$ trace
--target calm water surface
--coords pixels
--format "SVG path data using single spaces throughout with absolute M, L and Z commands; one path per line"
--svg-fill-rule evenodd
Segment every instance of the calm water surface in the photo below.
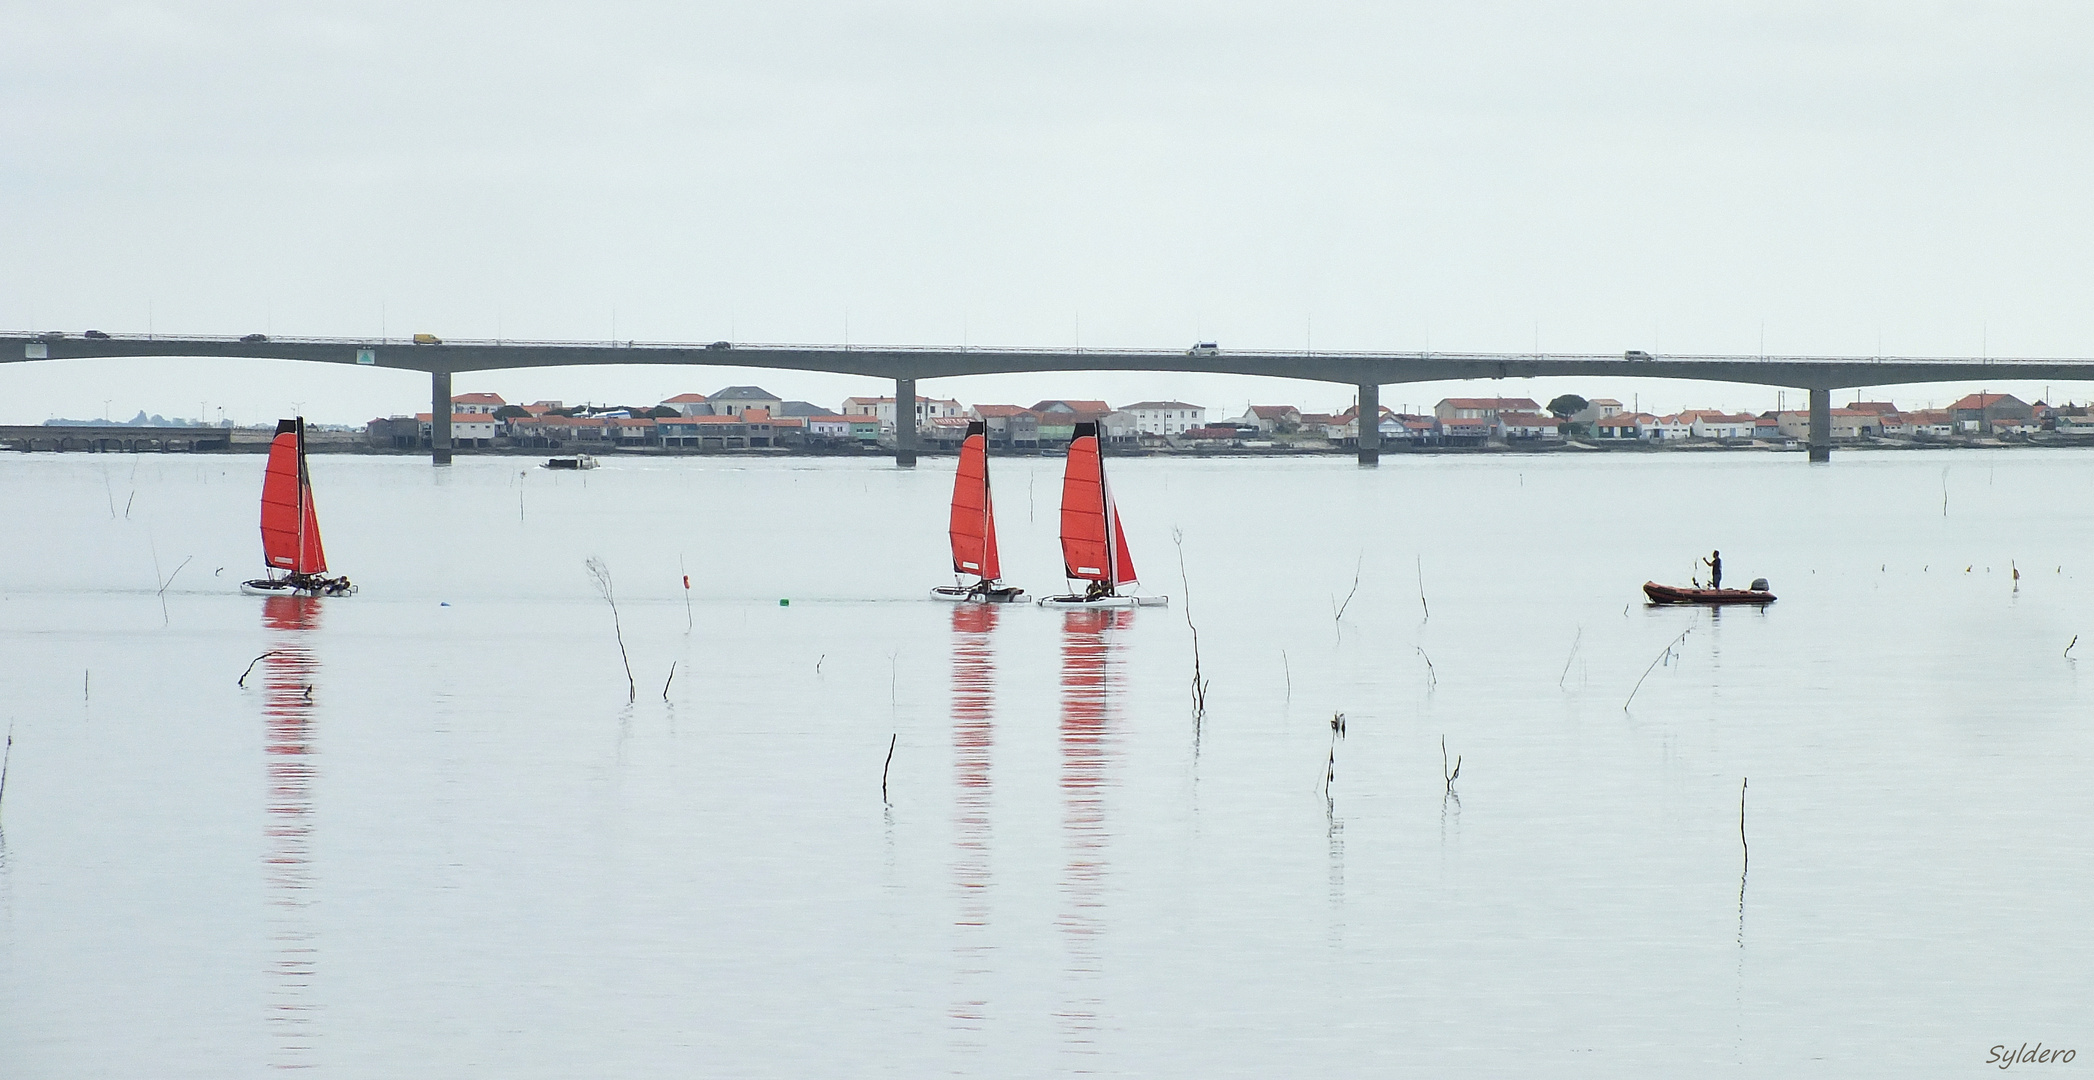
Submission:
M 617 461 L 589 474 L 552 475 L 518 460 L 313 459 L 330 560 L 362 593 L 318 603 L 237 595 L 258 569 L 259 457 L 11 455 L 0 461 L 0 716 L 15 733 L 0 823 L 0 1075 L 232 1077 L 298 1067 L 347 1076 L 1512 1075 L 1990 1075 L 1989 1047 L 2039 1042 L 2092 1054 L 2094 720 L 2076 656 L 2094 657 L 2094 454 L 2020 451 L 1843 455 L 1829 468 L 1781 454 L 1397 458 L 1370 472 L 1342 460 L 1110 463 L 1143 584 L 1173 606 L 1106 615 L 937 604 L 950 458 L 906 473 L 876 462 Z M 1036 592 L 1058 587 L 1058 461 L 993 462 L 1008 577 Z M 1767 576 L 1783 599 L 1764 612 L 1645 609 L 1643 580 L 1686 581 L 1713 546 L 1735 582 Z M 583 567 L 592 555 L 608 564 L 637 692 L 631 704 L 611 611 Z M 1188 585 L 1210 704 L 1192 712 Z

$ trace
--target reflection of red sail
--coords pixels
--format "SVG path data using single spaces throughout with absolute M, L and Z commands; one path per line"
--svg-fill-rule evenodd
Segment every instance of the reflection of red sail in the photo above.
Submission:
M 1115 700 L 1120 677 L 1114 651 L 1116 631 L 1131 624 L 1131 613 L 1123 609 L 1071 610 L 1063 616 L 1060 738 L 1067 860 L 1061 884 L 1065 907 L 1057 921 L 1066 938 L 1068 984 L 1064 1003 L 1057 1010 L 1070 1051 L 1095 1054 L 1097 1019 L 1102 1000 L 1097 984 L 1104 967 L 1097 938 L 1104 931 L 1102 895 L 1108 866 L 1105 792 L 1113 785 L 1107 767 L 1119 756 L 1114 737 Z
M 313 825 L 314 737 L 312 688 L 319 666 L 307 646 L 308 633 L 317 629 L 320 603 L 309 596 L 271 596 L 265 600 L 263 618 L 274 647 L 261 659 L 267 782 L 267 846 L 264 858 L 271 914 L 270 930 L 277 954 L 267 967 L 272 978 L 266 1014 L 274 1042 L 270 1063 L 273 1068 L 312 1068 L 318 1007 L 313 997 L 318 951 L 311 916 Z
M 307 574 L 325 573 L 326 563 L 306 469 L 302 419 L 280 420 L 278 431 L 271 445 L 261 503 L 261 529 L 267 565 L 272 568 Z
M 973 1053 L 988 1049 L 979 1036 L 988 1021 L 993 945 L 986 932 L 990 922 L 989 892 L 993 881 L 990 862 L 992 753 L 994 741 L 994 656 L 990 641 L 999 616 L 998 604 L 962 604 L 953 609 L 952 697 L 951 702 L 955 763 L 955 855 L 952 868 L 956 894 L 954 953 L 957 967 L 954 999 L 949 1011 L 959 1046 Z
M 1065 576 L 1117 585 L 1134 582 L 1136 574 L 1104 475 L 1095 424 L 1082 424 L 1067 453 L 1062 504 L 1061 536 L 1065 560 Z
M 955 573 L 975 574 L 990 582 L 1001 577 L 987 467 L 985 433 L 971 432 L 962 445 L 952 498 L 949 531 Z

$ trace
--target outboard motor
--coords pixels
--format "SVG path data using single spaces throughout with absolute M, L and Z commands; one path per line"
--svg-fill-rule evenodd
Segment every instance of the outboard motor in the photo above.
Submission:
M 1753 579 L 1750 586 L 1750 591 L 1759 592 L 1767 592 L 1771 591 L 1768 580 L 1763 577 Z

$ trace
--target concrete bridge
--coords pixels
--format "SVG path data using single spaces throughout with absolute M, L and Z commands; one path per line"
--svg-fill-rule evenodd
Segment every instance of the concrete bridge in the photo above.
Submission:
M 432 375 L 432 461 L 449 463 L 451 378 L 454 373 L 525 368 L 634 364 L 750 367 L 860 375 L 894 380 L 896 403 L 914 402 L 919 379 L 1007 373 L 1116 370 L 1271 376 L 1342 384 L 1356 388 L 1362 418 L 1378 416 L 1382 385 L 1429 381 L 1589 375 L 1683 379 L 1789 387 L 1807 391 L 1811 417 L 1809 460 L 1830 460 L 1830 394 L 1834 389 L 1958 380 L 1984 382 L 2094 380 L 2094 359 L 1782 356 L 1502 353 L 1413 353 L 1284 351 L 816 346 L 770 344 L 464 340 L 422 343 L 398 339 L 32 334 L 0 334 L 0 362 L 136 357 L 206 357 L 278 359 L 419 371 Z M 897 408 L 896 461 L 906 467 L 916 462 L 914 409 Z M 1364 466 L 1379 461 L 1379 432 L 1371 422 L 1360 430 L 1358 456 Z
M 0 426 L 0 449 L 28 451 L 42 450 L 108 452 L 173 452 L 229 449 L 234 441 L 232 429 L 213 427 L 138 426 L 120 424 L 51 426 Z

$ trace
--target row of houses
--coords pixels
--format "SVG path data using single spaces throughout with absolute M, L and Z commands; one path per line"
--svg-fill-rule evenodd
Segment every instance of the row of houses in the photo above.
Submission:
M 894 436 L 898 405 L 893 397 L 850 397 L 838 412 L 804 401 L 784 400 L 756 386 L 732 386 L 710 395 L 681 393 L 650 407 L 567 406 L 555 400 L 512 405 L 496 394 L 478 391 L 453 397 L 452 444 L 460 448 L 600 446 L 709 449 L 874 446 Z M 1337 413 L 1308 413 L 1290 405 L 1247 405 L 1241 414 L 1209 422 L 1206 407 L 1179 401 L 1145 401 L 1115 408 L 1101 399 L 1048 399 L 1030 405 L 976 404 L 919 396 L 913 405 L 919 441 L 929 447 L 956 447 L 972 423 L 983 423 L 992 447 L 1026 449 L 1066 445 L 1079 423 L 1097 423 L 1103 440 L 1122 445 L 1244 444 L 1261 440 L 1357 442 L 1360 425 L 1356 406 Z M 1755 415 L 1697 408 L 1661 416 L 1628 409 L 1615 399 L 1565 397 L 1551 403 L 1554 413 L 1528 397 L 1446 398 L 1427 415 L 1380 409 L 1377 426 L 1384 445 L 1455 445 L 1590 438 L 1607 444 L 1631 441 L 1809 439 L 1807 410 L 1776 410 Z M 1830 412 L 1833 439 L 2011 434 L 2050 430 L 2094 432 L 2094 418 L 2085 407 L 2029 405 L 2007 394 L 1971 394 L 1942 410 L 1901 410 L 1891 403 L 1858 401 Z M 371 442 L 403 448 L 428 445 L 432 414 L 373 419 L 368 429 Z

